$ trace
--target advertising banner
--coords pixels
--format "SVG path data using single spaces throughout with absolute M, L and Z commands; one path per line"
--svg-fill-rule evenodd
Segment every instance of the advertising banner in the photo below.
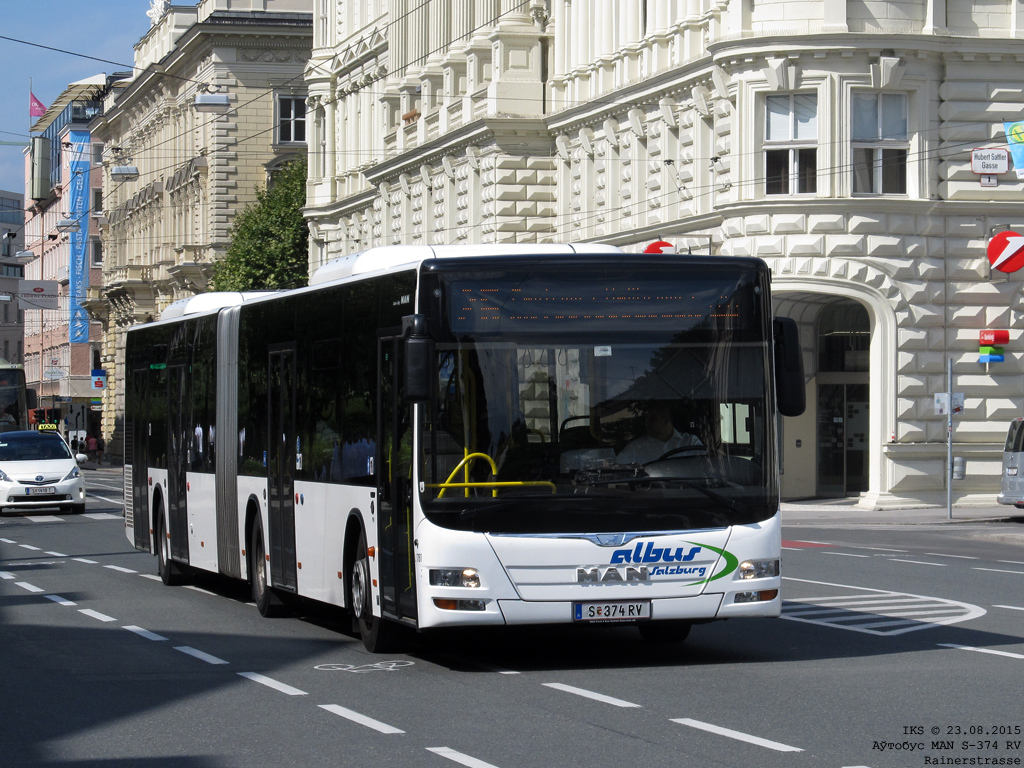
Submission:
M 86 131 L 70 131 L 70 138 L 70 207 L 70 218 L 79 223 L 79 229 L 70 233 L 69 275 L 69 343 L 89 343 L 89 317 L 80 303 L 84 300 L 88 281 L 86 245 L 88 241 L 90 165 L 90 133 Z

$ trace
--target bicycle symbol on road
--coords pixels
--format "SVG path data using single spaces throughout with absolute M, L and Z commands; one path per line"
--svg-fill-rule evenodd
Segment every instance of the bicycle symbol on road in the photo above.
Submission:
M 315 666 L 315 669 L 323 671 L 340 671 L 360 673 L 379 671 L 392 672 L 408 666 L 412 666 L 416 662 L 410 661 L 395 660 L 393 661 L 381 661 L 376 663 L 357 666 L 347 664 L 329 663 Z

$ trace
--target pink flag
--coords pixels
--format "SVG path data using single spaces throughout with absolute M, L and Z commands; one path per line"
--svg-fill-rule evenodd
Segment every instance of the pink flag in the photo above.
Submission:
M 30 92 L 30 117 L 34 118 L 43 116 L 48 108 Z

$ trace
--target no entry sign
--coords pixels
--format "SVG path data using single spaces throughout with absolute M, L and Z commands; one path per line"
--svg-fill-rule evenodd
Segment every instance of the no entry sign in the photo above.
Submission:
M 993 268 L 1005 273 L 1012 273 L 1024 267 L 1024 236 L 1011 231 L 1006 231 L 995 234 L 990 241 L 987 250 L 987 256 Z

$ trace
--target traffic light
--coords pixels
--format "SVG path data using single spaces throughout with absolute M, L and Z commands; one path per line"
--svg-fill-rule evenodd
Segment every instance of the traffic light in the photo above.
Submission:
M 37 424 L 41 424 L 45 422 L 45 409 L 38 408 L 33 410 L 33 422 Z

